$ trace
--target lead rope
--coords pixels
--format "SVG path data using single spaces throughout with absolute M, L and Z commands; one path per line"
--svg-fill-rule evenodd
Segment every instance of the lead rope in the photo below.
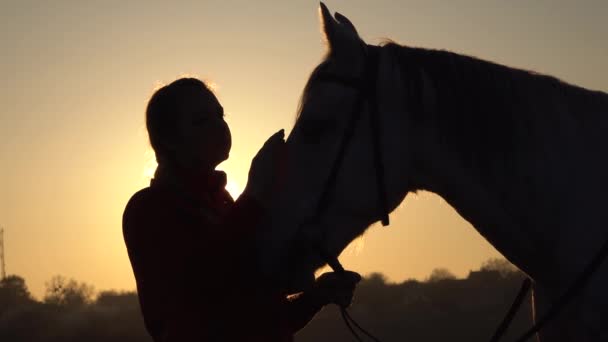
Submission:
M 353 327 L 353 325 L 362 333 L 371 339 L 376 342 L 383 342 L 368 331 L 362 327 L 356 321 L 349 313 L 345 307 L 339 305 L 341 315 L 345 324 L 351 333 L 355 338 L 359 342 L 364 342 L 363 340 L 356 331 Z M 318 246 L 323 258 L 328 259 L 328 264 L 332 269 L 335 272 L 339 274 L 344 274 L 345 270 L 337 258 L 333 258 L 329 256 L 327 252 L 322 248 Z
M 561 309 L 577 295 L 577 292 L 581 290 L 587 284 L 591 277 L 601 265 L 608 255 L 608 240 L 606 240 L 598 252 L 585 268 L 581 274 L 568 288 L 557 301 L 553 303 L 552 307 L 536 322 L 536 324 L 523 334 L 516 342 L 524 342 L 538 332 L 546 322 L 554 318 Z
M 373 340 L 377 342 L 382 342 L 370 333 L 359 325 L 352 317 L 348 312 L 346 307 L 342 306 L 339 306 L 342 319 L 349 330 L 358 342 L 364 342 L 363 340 L 356 331 L 353 327 L 353 324 L 361 332 Z M 345 270 L 340 263 L 336 257 L 330 265 L 334 271 L 339 274 L 344 274 Z
M 538 321 L 515 341 L 518 342 L 525 342 L 535 334 L 539 332 L 542 327 L 549 321 L 555 317 L 564 306 L 568 304 L 576 295 L 589 281 L 591 277 L 601 265 L 608 255 L 608 240 L 606 240 L 599 250 L 578 277 L 572 283 L 562 295 Z M 508 313 L 490 341 L 491 342 L 498 342 L 508 327 L 524 299 L 531 286 L 531 280 L 527 277 L 523 283 L 519 293 Z
M 517 295 L 509 310 L 498 327 L 489 342 L 498 342 L 507 330 L 512 322 L 516 314 L 519 310 L 531 287 L 531 282 L 530 278 L 525 278 Z

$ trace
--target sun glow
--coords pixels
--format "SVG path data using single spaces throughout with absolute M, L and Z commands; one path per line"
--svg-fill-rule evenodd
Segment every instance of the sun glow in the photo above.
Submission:
M 228 180 L 225 189 L 226 187 L 226 189 L 234 199 L 238 198 L 242 192 L 243 191 L 241 187 L 234 181 L 232 180 Z
M 352 241 L 346 248 L 343 253 L 348 253 L 351 255 L 357 256 L 363 252 L 365 245 L 365 239 L 363 234 Z
M 146 160 L 143 169 L 142 175 L 145 180 L 148 181 L 153 178 L 158 165 L 154 155 L 153 149 L 152 151 L 151 149 L 145 153 L 145 158 Z

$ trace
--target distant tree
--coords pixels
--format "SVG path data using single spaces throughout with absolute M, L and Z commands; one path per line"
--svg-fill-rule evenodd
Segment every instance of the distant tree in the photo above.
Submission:
M 427 282 L 436 282 L 444 280 L 451 280 L 456 279 L 456 277 L 452 272 L 445 268 L 437 268 L 433 269 L 430 275 L 427 279 Z
M 139 309 L 139 304 L 137 294 L 136 292 L 120 292 L 112 290 L 107 290 L 99 293 L 96 300 L 95 299 L 95 304 L 99 306 L 115 308 L 120 309 Z
M 16 275 L 9 275 L 0 281 L 0 312 L 6 309 L 33 302 L 34 301 L 26 285 L 24 278 Z
M 62 276 L 56 275 L 49 281 L 45 283 L 46 291 L 45 290 L 44 302 L 48 304 L 73 307 L 83 306 L 92 302 L 94 291 L 94 287 L 85 283 L 80 283 L 73 279 L 69 279 L 69 280 Z
M 364 279 L 366 283 L 370 284 L 374 284 L 380 286 L 386 285 L 387 281 L 386 277 L 383 273 L 375 272 L 368 275 Z
M 492 258 L 485 261 L 482 265 L 480 269 L 482 271 L 497 271 L 502 277 L 506 277 L 514 274 L 520 271 L 516 267 L 507 260 L 503 258 Z

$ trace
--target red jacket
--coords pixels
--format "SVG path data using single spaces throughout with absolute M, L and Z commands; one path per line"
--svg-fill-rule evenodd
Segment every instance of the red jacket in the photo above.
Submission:
M 127 204 L 123 216 L 123 233 L 137 285 L 138 294 L 146 328 L 156 342 L 193 341 L 247 341 L 284 342 L 292 341 L 294 332 L 303 327 L 320 308 L 289 302 L 284 294 L 263 281 L 255 271 L 253 241 L 255 230 L 264 211 L 253 199 L 243 194 L 235 203 L 225 190 L 225 174 L 217 171 L 208 179 L 190 181 L 188 191 L 178 192 L 163 176 L 153 179 L 150 186 L 134 194 Z

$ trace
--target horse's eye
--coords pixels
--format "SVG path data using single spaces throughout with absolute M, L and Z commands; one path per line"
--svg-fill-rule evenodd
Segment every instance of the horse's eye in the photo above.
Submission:
M 336 122 L 332 119 L 308 119 L 301 122 L 300 130 L 302 134 L 307 141 L 316 143 L 320 141 L 324 136 L 330 134 L 334 132 L 336 127 Z

